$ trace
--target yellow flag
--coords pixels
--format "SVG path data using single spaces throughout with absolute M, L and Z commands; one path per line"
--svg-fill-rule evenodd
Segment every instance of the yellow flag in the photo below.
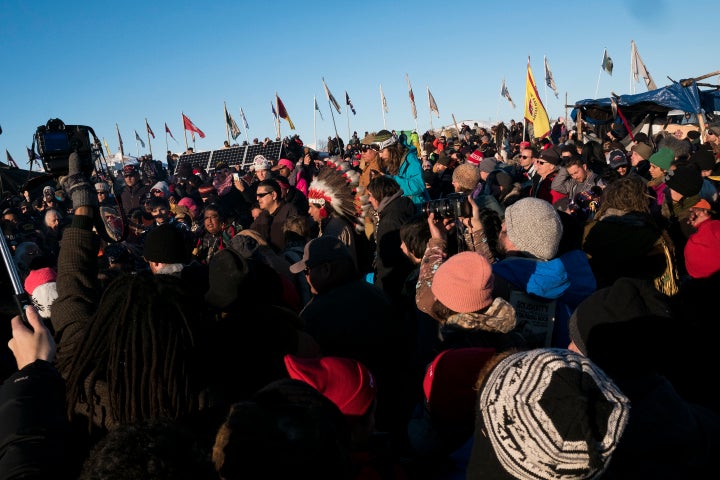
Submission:
M 544 137 L 550 133 L 549 119 L 546 111 L 538 94 L 536 86 L 530 65 L 530 58 L 528 58 L 526 90 L 524 117 L 529 122 L 533 124 L 533 135 L 536 139 Z

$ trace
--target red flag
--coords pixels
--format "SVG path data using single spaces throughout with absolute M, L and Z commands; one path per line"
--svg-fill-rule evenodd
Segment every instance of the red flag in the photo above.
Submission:
M 293 122 L 292 122 L 282 101 L 276 93 L 276 98 L 278 109 L 278 113 L 279 117 L 285 119 L 288 123 L 291 129 L 294 130 L 295 128 Z
M 190 119 L 186 116 L 185 116 L 183 112 L 182 116 L 184 125 L 184 129 L 198 134 L 201 138 L 205 138 L 205 134 L 197 127 L 196 127 Z
M 146 127 L 148 134 L 152 136 L 153 139 L 155 139 L 155 135 L 148 123 L 146 119 Z
M 167 123 L 165 123 L 165 128 L 166 134 L 167 132 L 174 141 L 175 139 L 168 126 L 167 127 Z

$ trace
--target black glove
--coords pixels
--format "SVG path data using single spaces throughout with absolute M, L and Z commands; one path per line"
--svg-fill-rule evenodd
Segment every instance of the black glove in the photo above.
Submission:
M 77 153 L 72 153 L 69 157 L 69 165 L 68 176 L 61 178 L 60 182 L 64 190 L 71 197 L 73 208 L 78 208 L 82 206 L 89 206 L 93 207 L 98 205 L 97 194 L 93 186 L 80 168 L 80 160 Z

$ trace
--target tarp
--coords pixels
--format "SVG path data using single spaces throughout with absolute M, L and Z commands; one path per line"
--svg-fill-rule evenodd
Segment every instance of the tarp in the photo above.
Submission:
M 633 123 L 633 119 L 641 118 L 648 114 L 654 114 L 659 117 L 666 116 L 670 110 L 680 110 L 697 114 L 701 113 L 703 107 L 707 111 L 714 111 L 715 102 L 720 105 L 717 95 L 717 91 L 700 92 L 695 82 L 684 88 L 680 83 L 675 83 L 652 91 L 631 95 L 621 95 L 615 99 L 623 114 Z M 603 124 L 612 123 L 614 119 L 610 97 L 598 99 L 588 99 L 575 102 L 571 115 L 573 122 L 577 120 L 578 110 L 582 111 L 582 119 L 591 124 Z M 704 102 L 708 107 L 713 106 L 709 109 L 704 107 Z

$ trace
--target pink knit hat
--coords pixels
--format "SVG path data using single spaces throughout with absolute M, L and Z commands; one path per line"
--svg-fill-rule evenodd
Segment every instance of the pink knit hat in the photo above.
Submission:
M 180 206 L 184 206 L 188 208 L 191 214 L 193 219 L 198 218 L 198 207 L 194 201 L 189 197 L 182 197 L 176 204 Z
M 492 304 L 493 300 L 491 295 L 494 283 L 494 278 L 490 264 L 484 256 L 476 252 L 461 252 L 449 258 L 437 270 L 433 278 L 431 289 L 437 300 L 450 309 L 459 313 L 467 313 L 479 311 Z

